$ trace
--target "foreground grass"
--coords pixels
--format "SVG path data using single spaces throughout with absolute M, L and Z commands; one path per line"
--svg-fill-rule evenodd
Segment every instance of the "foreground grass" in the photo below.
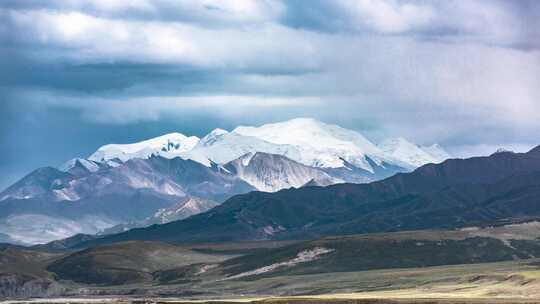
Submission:
M 136 288 L 147 288 L 156 292 L 155 296 L 131 296 L 122 291 L 122 287 L 115 291 L 125 296 L 107 296 L 100 298 L 98 294 L 84 298 L 74 294 L 72 298 L 54 299 L 40 299 L 22 302 L 43 303 L 141 303 L 213 303 L 296 304 L 314 303 L 319 304 L 369 304 L 448 303 L 476 304 L 492 303 L 499 304 L 522 303 L 540 303 L 540 271 L 537 260 L 431 267 L 407 269 L 378 270 L 357 272 L 345 272 L 308 275 L 293 275 L 261 278 L 256 280 L 240 280 L 200 282 L 193 284 L 165 286 L 165 287 L 137 285 L 124 286 L 129 290 Z M 187 291 L 205 296 L 178 296 Z M 113 295 L 115 290 L 109 290 Z

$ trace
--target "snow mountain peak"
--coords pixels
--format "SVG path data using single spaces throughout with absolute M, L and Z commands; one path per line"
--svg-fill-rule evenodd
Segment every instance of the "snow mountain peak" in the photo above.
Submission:
M 255 137 L 265 141 L 276 144 L 287 145 L 296 150 L 298 158 L 292 158 L 299 162 L 310 166 L 335 168 L 343 167 L 343 163 L 342 158 L 355 165 L 373 173 L 373 169 L 366 159 L 366 156 L 370 157 L 375 163 L 380 164 L 384 161 L 390 161 L 378 147 L 358 132 L 340 127 L 336 125 L 328 124 L 309 118 L 299 118 L 283 122 L 267 124 L 257 127 L 238 127 L 232 131 L 245 136 Z
M 213 130 L 199 141 L 199 146 L 207 146 L 211 145 L 216 142 L 219 138 L 219 137 L 229 133 L 228 131 L 218 128 L 217 128 Z
M 160 155 L 169 158 L 180 156 L 181 153 L 189 151 L 201 140 L 195 136 L 186 136 L 183 134 L 175 132 L 139 142 L 128 144 L 108 144 L 101 147 L 87 159 L 94 161 L 101 162 L 117 158 L 123 162 L 133 158 L 147 158 L 153 155 Z
M 433 144 L 429 146 L 422 146 L 421 149 L 433 156 L 437 161 L 437 162 L 441 162 L 447 159 L 452 158 L 452 155 L 451 155 L 446 151 L 438 144 Z
M 385 153 L 397 159 L 404 161 L 414 167 L 418 167 L 428 163 L 439 163 L 450 157 L 438 144 L 427 147 L 419 146 L 402 137 L 397 137 L 395 138 L 390 138 L 383 141 L 379 144 L 379 148 Z

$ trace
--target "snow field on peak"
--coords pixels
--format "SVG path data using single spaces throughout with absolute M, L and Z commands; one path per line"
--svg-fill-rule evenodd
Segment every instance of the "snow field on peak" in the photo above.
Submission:
M 182 154 L 182 158 L 194 160 L 206 166 L 210 166 L 212 162 L 219 164 L 224 164 L 249 153 L 262 152 L 272 154 L 277 154 L 285 156 L 292 159 L 299 158 L 299 154 L 298 150 L 291 146 L 285 145 L 274 144 L 255 137 L 246 136 L 233 132 L 216 135 L 210 144 L 204 139 L 190 151 Z
M 336 125 L 327 124 L 308 118 L 298 118 L 288 121 L 263 125 L 259 127 L 249 127 L 241 126 L 236 128 L 232 132 L 247 136 L 259 138 L 268 142 L 276 144 L 287 145 L 296 150 L 298 157 L 290 157 L 294 160 L 309 166 L 318 167 L 338 168 L 344 166 L 343 159 L 352 164 L 373 173 L 373 169 L 365 157 L 367 156 L 378 165 L 381 165 L 383 161 L 392 162 L 379 148 L 357 132 L 342 128 Z
M 358 132 L 308 118 L 297 118 L 288 121 L 266 124 L 257 127 L 247 126 L 240 126 L 229 132 L 222 129 L 215 129 L 200 139 L 194 136 L 188 137 L 180 133 L 173 133 L 132 144 L 112 144 L 103 146 L 88 158 L 93 161 L 111 161 L 115 159 L 126 161 L 132 158 L 147 158 L 153 155 L 158 155 L 168 158 L 180 157 L 198 162 L 208 167 L 217 164 L 222 165 L 250 153 L 262 152 L 281 155 L 308 166 L 322 168 L 344 168 L 347 162 L 361 169 L 374 173 L 374 165 L 383 168 L 387 164 L 410 169 L 432 162 L 440 162 L 450 156 L 439 146 L 420 147 L 401 138 L 385 140 L 377 146 Z
M 108 161 L 116 158 L 122 161 L 126 161 L 133 158 L 147 158 L 153 155 L 160 155 L 164 157 L 171 158 L 179 156 L 182 153 L 192 150 L 194 146 L 201 140 L 195 136 L 188 137 L 180 133 L 171 133 L 165 135 L 150 139 L 135 143 L 127 144 L 109 144 L 101 147 L 87 159 L 94 161 Z

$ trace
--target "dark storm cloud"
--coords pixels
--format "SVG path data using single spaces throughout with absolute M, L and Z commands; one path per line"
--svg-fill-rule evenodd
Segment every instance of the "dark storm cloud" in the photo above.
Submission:
M 58 90 L 73 91 L 79 91 L 87 93 L 98 93 L 117 92 L 141 83 L 154 82 L 174 81 L 181 85 L 182 89 L 206 82 L 220 83 L 224 75 L 218 71 L 214 73 L 186 68 L 169 66 L 161 64 L 115 63 L 82 64 L 60 63 L 40 63 L 33 61 L 19 61 L 17 62 L 9 62 L 3 65 L 6 72 L 0 79 L 0 84 L 7 86 L 42 87 Z

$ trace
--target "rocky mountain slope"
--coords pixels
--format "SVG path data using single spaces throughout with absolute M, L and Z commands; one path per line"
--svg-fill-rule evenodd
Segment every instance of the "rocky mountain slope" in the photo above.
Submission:
M 283 188 L 300 187 L 311 180 L 315 180 L 325 185 L 343 181 L 332 177 L 321 169 L 305 166 L 282 156 L 257 152 L 247 161 L 248 155 L 223 165 L 206 166 L 191 160 L 185 160 L 178 157 L 170 159 L 159 156 L 147 158 L 136 158 L 110 165 L 114 160 L 110 160 L 106 163 L 77 159 L 68 162 L 61 170 L 49 167 L 36 170 L 9 188 L 1 194 L 0 209 L 0 227 L 6 241 L 32 244 L 64 238 L 78 233 L 93 234 L 104 230 L 118 232 L 131 228 L 181 219 L 205 211 L 233 195 L 247 192 L 258 189 L 266 191 L 276 191 Z M 153 215 L 164 210 L 176 214 L 170 220 L 162 221 Z M 182 205 L 189 200 L 198 202 L 191 208 Z
M 315 181 L 320 185 L 328 185 L 345 182 L 344 180 L 332 176 L 319 168 L 307 166 L 280 155 L 257 152 L 246 154 L 235 160 L 228 163 L 223 166 L 227 171 L 245 181 L 260 191 L 273 192 L 291 187 L 298 188 L 311 181 Z
M 118 224 L 144 220 L 161 209 L 170 208 L 192 196 L 210 200 L 221 201 L 233 195 L 250 191 L 255 189 L 244 181 L 232 175 L 214 168 L 210 168 L 193 161 L 179 158 L 169 159 L 158 157 L 153 157 L 146 159 L 134 158 L 115 166 L 100 163 L 100 168 L 94 171 L 84 171 L 76 165 L 65 172 L 52 168 L 44 168 L 36 170 L 2 193 L 0 204 L 0 230 L 14 241 L 31 244 L 64 238 L 79 233 L 95 233 Z M 184 209 L 186 216 L 190 215 L 200 211 L 195 209 L 191 210 Z

